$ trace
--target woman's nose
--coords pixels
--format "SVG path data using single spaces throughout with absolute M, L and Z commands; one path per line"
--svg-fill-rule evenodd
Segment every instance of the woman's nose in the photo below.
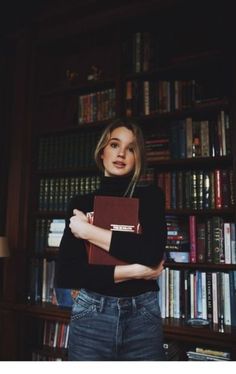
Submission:
M 125 149 L 121 148 L 120 148 L 118 153 L 118 157 L 119 156 L 124 158 L 125 156 Z

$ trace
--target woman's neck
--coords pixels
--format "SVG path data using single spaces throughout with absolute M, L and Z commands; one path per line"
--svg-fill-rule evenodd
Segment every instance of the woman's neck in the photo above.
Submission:
M 102 176 L 101 183 L 100 192 L 104 195 L 124 196 L 127 190 L 132 178 L 132 176 L 128 175 L 130 176 L 114 177 Z

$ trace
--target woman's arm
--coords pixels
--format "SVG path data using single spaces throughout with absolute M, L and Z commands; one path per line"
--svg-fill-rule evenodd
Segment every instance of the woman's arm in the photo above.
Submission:
M 157 264 L 162 260 L 165 248 L 166 240 L 165 204 L 164 196 L 161 190 L 155 187 L 146 189 L 145 193 L 140 200 L 140 218 L 142 229 L 142 234 L 129 233 L 125 232 L 119 232 L 106 230 L 95 226 L 88 223 L 87 217 L 81 211 L 75 210 L 74 215 L 70 220 L 70 227 L 73 234 L 78 238 L 82 238 L 92 243 L 109 252 L 113 256 L 118 258 L 131 264 L 136 263 L 142 264 L 148 266 L 153 266 Z
M 95 245 L 107 251 L 109 251 L 111 240 L 112 232 L 109 230 L 98 227 L 89 223 L 87 218 L 85 214 L 81 211 L 74 209 L 73 211 L 74 217 L 73 215 L 70 219 L 70 223 L 69 228 L 70 226 L 71 231 L 76 238 L 78 238 L 86 240 Z
M 120 283 L 125 281 L 143 279 L 147 280 L 152 279 L 156 279 L 160 274 L 163 269 L 163 260 L 157 267 L 149 267 L 138 264 L 121 265 L 113 266 L 91 265 L 87 264 L 87 258 L 86 251 L 83 240 L 75 238 L 67 227 L 63 236 L 60 246 L 56 269 L 57 287 L 70 288 L 93 287 L 96 283 L 106 287 L 115 283 Z
M 78 232 L 75 237 L 69 226 L 71 223 L 69 218 L 72 214 L 73 208 L 79 204 L 73 199 L 70 206 L 66 226 L 60 245 L 59 252 L 56 264 L 56 287 L 69 288 L 93 287 L 95 283 L 106 288 L 116 283 L 134 279 L 153 279 L 157 278 L 163 268 L 163 264 L 155 268 L 150 268 L 142 265 L 136 264 L 118 266 L 88 265 L 87 255 L 84 240 L 78 238 Z M 86 216 L 81 211 L 80 220 L 86 222 L 91 228 L 95 228 L 92 225 L 88 224 Z M 110 239 L 111 231 L 105 230 L 109 234 L 108 242 Z M 74 222 L 75 226 L 79 223 Z M 98 228 L 102 232 L 104 230 Z M 81 228 L 84 225 L 80 225 Z M 103 236 L 103 241 L 105 241 Z
M 125 281 L 133 279 L 144 279 L 146 280 L 157 279 L 158 277 L 161 273 L 164 268 L 164 260 L 162 260 L 160 264 L 157 266 L 153 267 L 149 267 L 142 265 L 139 264 L 123 265 L 122 266 L 118 265 L 115 267 L 114 274 L 114 279 L 115 283 L 119 283 Z

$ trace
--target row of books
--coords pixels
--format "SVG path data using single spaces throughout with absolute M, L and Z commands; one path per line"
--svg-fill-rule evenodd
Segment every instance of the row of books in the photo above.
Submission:
M 226 220 L 221 217 L 217 216 L 202 218 L 192 215 L 186 217 L 182 217 L 171 215 L 166 215 L 167 231 L 166 257 L 168 261 L 191 263 L 211 263 L 216 264 L 220 263 L 231 264 L 236 264 L 236 234 L 235 223 Z M 37 218 L 36 222 L 35 231 L 34 253 L 40 255 L 47 253 L 53 253 L 57 252 L 63 233 L 65 225 L 64 219 Z
M 99 131 L 87 132 L 54 135 L 52 136 L 42 136 L 39 141 L 38 160 L 38 170 L 55 170 L 75 168 L 82 167 L 89 167 L 95 165 L 94 158 L 94 152 L 100 133 Z
M 167 233 L 166 256 L 168 261 L 189 263 L 236 264 L 236 236 L 235 232 L 236 226 L 235 222 L 231 222 L 218 216 L 201 218 L 191 215 L 184 218 L 173 216 L 166 216 L 167 228 Z
M 233 178 L 233 169 L 217 169 L 213 170 L 205 170 L 169 171 L 157 173 L 157 185 L 162 188 L 165 193 L 166 201 L 166 209 L 191 209 L 196 210 L 229 208 L 235 205 L 234 187 Z
M 219 328 L 223 328 L 226 325 L 236 325 L 236 271 L 223 272 L 190 270 L 177 270 L 166 267 L 163 271 L 158 279 L 160 289 L 159 298 L 162 319 L 168 317 L 189 319 L 190 318 L 195 318 L 207 320 L 211 323 L 219 325 Z
M 35 224 L 34 249 L 34 253 L 40 255 L 41 255 L 48 251 L 49 252 L 54 251 L 55 246 L 57 249 L 62 236 L 62 232 L 57 234 L 55 238 L 52 234 L 49 239 L 49 235 L 54 233 L 55 232 L 50 233 L 50 229 L 53 221 L 55 221 L 53 219 L 45 218 L 37 218 Z M 63 226 L 63 228 L 65 224 L 65 220 L 61 220 Z M 52 245 L 52 244 L 56 244 L 57 245 Z
M 28 282 L 29 286 L 27 294 L 27 299 L 28 303 L 33 304 L 38 304 L 44 302 L 52 304 L 57 304 L 56 299 L 56 293 L 54 281 L 55 275 L 55 260 L 48 261 L 46 258 L 42 259 L 43 258 L 33 258 L 30 263 L 29 272 L 29 280 Z
M 156 35 L 147 31 L 143 32 L 139 31 L 126 36 L 126 38 L 122 44 L 122 57 L 123 69 L 125 73 L 136 73 L 147 72 L 159 65 L 158 57 L 159 53 L 159 44 Z
M 50 222 L 49 228 L 50 229 L 45 232 L 48 232 L 47 239 L 47 243 L 44 243 L 47 245 L 43 248 L 50 247 L 59 247 L 63 233 L 64 233 L 65 225 L 65 220 L 63 219 L 53 219 L 48 221 Z M 40 236 L 38 238 L 37 235 L 41 235 L 39 230 L 36 230 L 36 235 L 35 242 L 39 242 L 40 238 Z M 38 247 L 39 246 L 35 247 L 38 248 Z
M 47 347 L 56 348 L 62 348 L 67 349 L 68 347 L 69 325 L 68 323 L 61 322 L 48 320 L 44 320 L 43 335 L 43 340 L 42 345 Z
M 188 361 L 229 361 L 231 356 L 229 352 L 225 351 L 221 351 L 209 348 L 196 347 L 193 349 L 189 350 L 186 352 L 188 359 Z
M 93 92 L 88 94 L 80 95 L 78 98 L 78 123 L 79 125 L 98 121 L 102 121 L 114 118 L 116 115 L 116 91 L 113 87 L 109 89 L 106 89 L 101 91 Z
M 143 115 L 146 116 L 157 113 L 168 113 L 191 108 L 207 100 L 208 101 L 219 99 L 221 98 L 220 92 L 216 95 L 217 90 L 210 96 L 211 92 L 209 92 L 209 97 L 206 97 L 206 89 L 203 85 L 210 85 L 208 83 L 193 79 L 189 80 L 143 80 L 134 79 L 126 81 L 125 96 L 125 112 L 127 117 Z
M 69 177 L 45 178 L 41 178 L 39 184 L 38 207 L 39 211 L 66 211 L 70 198 L 78 194 L 82 195 L 90 193 L 99 188 L 100 184 L 100 177 L 95 175 L 91 176 Z
M 162 318 L 172 317 L 175 318 L 200 318 L 209 320 L 209 322 L 222 326 L 227 325 L 236 325 L 236 271 L 221 272 L 217 271 L 179 270 L 173 269 L 166 267 L 158 279 L 158 282 L 160 287 L 159 298 Z M 56 291 L 53 283 L 55 272 L 55 260 L 38 259 L 34 261 L 32 271 L 33 276 L 30 280 L 31 285 L 28 295 L 28 301 L 32 303 L 38 303 L 45 302 L 53 304 L 57 304 L 56 297 Z
M 176 159 L 180 159 L 198 157 L 212 157 L 227 156 L 231 155 L 231 129 L 229 115 L 222 110 L 217 115 L 215 119 L 207 120 L 206 119 L 200 120 L 195 120 L 191 117 L 189 117 L 184 120 L 175 121 L 170 128 L 170 150 L 172 158 Z
M 55 284 L 55 272 L 56 260 L 52 258 L 50 259 L 39 257 L 37 258 L 32 258 L 30 263 L 29 274 L 29 278 L 28 283 L 29 285 L 27 293 L 27 299 L 28 303 L 33 304 L 38 304 L 45 303 L 54 305 L 62 307 L 71 308 L 74 302 L 74 298 L 78 295 L 78 290 L 74 290 L 61 288 L 57 288 Z
M 154 161 L 174 159 L 180 159 L 204 157 L 212 157 L 229 156 L 231 153 L 231 138 L 228 117 L 223 110 L 221 111 L 216 120 L 209 121 L 209 120 L 194 121 L 193 118 L 189 117 L 183 120 L 179 120 L 172 123 L 168 131 L 163 135 L 159 135 L 153 134 L 149 135 L 145 141 L 145 145 L 147 161 Z
M 145 142 L 148 161 L 154 161 L 173 158 L 178 159 L 197 157 L 207 157 L 226 156 L 231 154 L 231 142 L 229 116 L 222 109 L 218 114 L 215 120 L 205 120 L 197 121 L 190 117 L 172 123 L 162 136 L 154 134 L 148 136 Z M 67 168 L 87 167 L 95 165 L 94 160 L 94 152 L 98 139 L 100 135 L 100 131 L 73 133 L 63 135 L 59 134 L 54 136 L 42 136 L 39 141 L 38 164 L 38 170 L 51 170 Z

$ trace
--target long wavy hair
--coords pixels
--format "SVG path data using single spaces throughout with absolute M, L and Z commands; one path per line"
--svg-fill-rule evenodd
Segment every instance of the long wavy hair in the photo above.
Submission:
M 100 171 L 104 172 L 104 168 L 103 161 L 101 157 L 104 149 L 107 145 L 111 137 L 112 132 L 116 129 L 120 127 L 124 127 L 133 132 L 134 138 L 134 149 L 135 165 L 131 180 L 124 195 L 131 197 L 133 194 L 136 185 L 140 177 L 144 171 L 146 165 L 145 150 L 145 146 L 143 134 L 141 128 L 134 122 L 130 120 L 126 119 L 117 119 L 109 124 L 105 129 L 102 134 L 97 144 L 94 155 L 95 161 Z

